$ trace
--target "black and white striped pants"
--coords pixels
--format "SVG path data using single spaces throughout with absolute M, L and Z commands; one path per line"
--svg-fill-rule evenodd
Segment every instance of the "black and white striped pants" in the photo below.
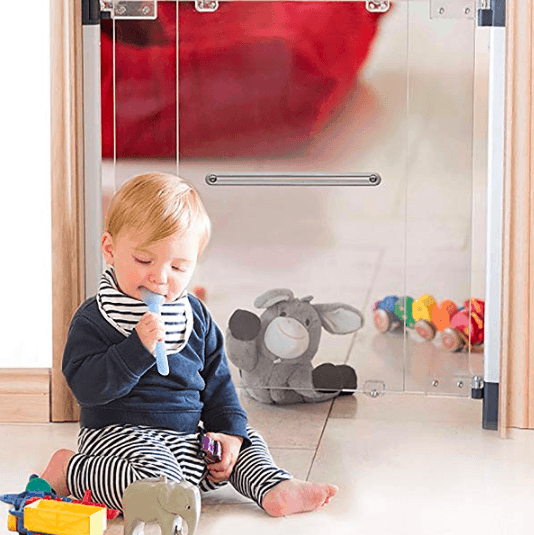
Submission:
M 122 510 L 122 497 L 125 490 L 133 481 L 149 478 L 158 478 L 162 473 L 172 480 L 179 481 L 183 478 L 199 487 L 202 492 L 216 489 L 229 483 L 241 494 L 255 501 L 260 507 L 265 494 L 278 483 L 293 477 L 290 473 L 276 466 L 262 436 L 251 427 L 247 427 L 247 432 L 252 444 L 241 450 L 229 480 L 215 484 L 205 477 L 208 473 L 205 461 L 197 457 L 199 446 L 199 433 L 186 434 L 167 429 L 129 425 L 113 425 L 99 429 L 81 428 L 78 437 L 78 452 L 70 460 L 67 470 L 67 485 L 72 495 L 77 499 L 82 499 L 85 491 L 90 488 L 93 502 L 103 503 L 108 507 Z

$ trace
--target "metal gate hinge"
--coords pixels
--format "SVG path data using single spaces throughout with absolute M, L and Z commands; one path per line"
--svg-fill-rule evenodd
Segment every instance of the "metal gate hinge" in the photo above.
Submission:
M 390 0 L 366 0 L 366 7 L 367 11 L 371 12 L 376 13 L 376 12 L 381 13 L 387 12 L 390 8 Z
M 365 394 L 372 398 L 376 398 L 380 397 L 385 394 L 386 386 L 384 382 L 379 380 L 369 380 L 365 382 L 363 390 Z
M 213 12 L 217 10 L 219 6 L 218 0 L 195 0 L 195 7 L 198 12 Z
M 109 13 L 112 19 L 121 20 L 153 20 L 157 18 L 157 0 L 100 0 L 101 12 Z
M 476 15 L 476 0 L 430 0 L 430 19 L 474 19 Z

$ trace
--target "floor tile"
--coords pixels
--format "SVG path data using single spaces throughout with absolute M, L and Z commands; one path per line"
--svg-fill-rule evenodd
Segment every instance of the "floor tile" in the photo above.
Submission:
M 312 464 L 315 454 L 315 448 L 309 449 L 293 449 L 274 448 L 270 447 L 269 449 L 275 463 L 281 468 L 289 472 L 296 478 L 302 480 L 306 480 Z M 206 505 L 234 504 L 239 503 L 255 503 L 250 499 L 245 497 L 240 494 L 229 484 L 224 487 L 204 494 L 202 495 L 202 503 Z
M 312 449 L 316 447 L 328 416 L 332 401 L 317 403 L 308 403 L 293 405 L 271 405 L 261 403 L 240 392 L 240 400 L 248 415 L 249 425 L 259 431 L 271 448 L 296 449 Z
M 531 444 L 533 435 L 507 440 L 500 440 L 495 432 L 481 430 L 480 425 L 422 421 L 355 420 L 349 428 L 344 419 L 331 419 L 323 436 L 310 478 L 317 480 L 327 480 L 340 486 L 339 496 L 328 507 L 339 524 L 352 523 L 353 533 L 393 533 L 397 534 L 468 533 L 475 529 L 482 529 L 493 534 L 515 533 L 526 534 L 530 532 L 529 512 L 534 483 L 534 461 L 531 455 L 518 459 L 527 443 Z
M 79 426 L 78 423 L 67 423 L 63 424 L 0 424 L 0 444 L 3 454 L 0 458 L 0 470 L 2 485 L 1 493 L 7 493 L 18 492 L 24 489 L 28 481 L 29 476 L 33 473 L 40 474 L 46 466 L 50 458 L 56 450 L 64 448 L 75 450 Z

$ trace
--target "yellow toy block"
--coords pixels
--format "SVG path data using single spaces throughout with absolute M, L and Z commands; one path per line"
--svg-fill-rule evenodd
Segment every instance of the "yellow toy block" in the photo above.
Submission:
M 17 530 L 17 520 L 15 516 L 10 514 L 8 514 L 8 530 L 16 532 Z
M 102 535 L 107 527 L 106 508 L 51 500 L 39 500 L 24 507 L 24 528 L 29 531 L 57 535 Z
M 432 319 L 431 314 L 432 314 L 432 310 L 437 304 L 435 300 L 432 296 L 425 294 L 415 301 L 413 303 L 412 307 L 413 317 L 416 322 L 419 320 L 425 320 L 431 323 Z

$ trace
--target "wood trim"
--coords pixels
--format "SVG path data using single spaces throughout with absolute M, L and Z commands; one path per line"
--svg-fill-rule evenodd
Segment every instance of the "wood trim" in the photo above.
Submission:
M 534 232 L 531 225 L 534 221 L 534 164 L 532 158 L 534 145 L 534 112 L 533 108 L 534 80 L 534 55 L 533 44 L 534 10 L 530 0 L 516 0 L 507 2 L 506 23 L 507 70 L 506 75 L 505 151 L 503 245 L 502 330 L 499 424 L 501 436 L 505 436 L 508 427 L 534 428 L 534 358 L 529 358 L 534 349 L 531 342 L 534 338 Z
M 78 421 L 79 409 L 61 371 L 62 354 L 72 316 L 81 302 L 84 294 L 83 229 L 83 139 L 81 2 L 77 0 L 51 0 L 51 87 L 52 189 L 52 271 L 53 345 L 51 421 Z
M 37 368 L 35 369 L 0 369 L 0 423 L 47 423 L 50 419 L 50 368 Z

